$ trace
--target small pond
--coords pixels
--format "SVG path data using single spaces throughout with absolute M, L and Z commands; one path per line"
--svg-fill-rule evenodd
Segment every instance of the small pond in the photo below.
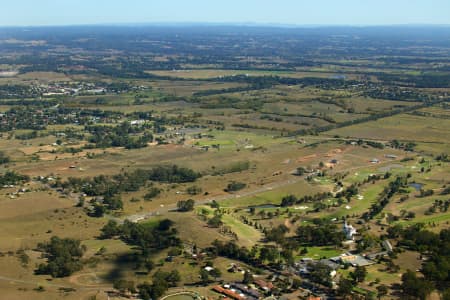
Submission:
M 278 208 L 279 206 L 271 204 L 260 204 L 262 205 L 258 205 L 248 206 L 248 209 L 254 208 L 255 209 L 265 209 L 274 208 Z
M 416 191 L 420 191 L 422 189 L 423 185 L 424 184 L 418 183 L 412 182 L 414 183 L 410 183 L 409 186 L 414 188 Z

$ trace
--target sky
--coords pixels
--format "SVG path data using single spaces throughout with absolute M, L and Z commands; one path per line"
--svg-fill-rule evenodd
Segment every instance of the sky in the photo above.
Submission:
M 274 24 L 313 25 L 387 25 L 410 24 L 450 24 L 450 0 L 0 0 L 0 26 L 80 25 L 85 24 L 119 24 L 126 23 L 130 24 L 147 23 L 251 23 Z

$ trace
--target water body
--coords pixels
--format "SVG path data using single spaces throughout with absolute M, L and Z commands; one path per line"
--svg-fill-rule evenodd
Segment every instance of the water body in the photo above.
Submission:
M 248 206 L 249 210 L 250 208 L 261 209 L 276 208 L 280 207 L 279 206 L 271 204 L 260 204 L 262 205 L 258 205 Z
M 418 183 L 413 182 L 415 183 L 410 183 L 409 186 L 415 188 L 416 191 L 420 191 L 422 189 L 423 185 L 424 184 Z

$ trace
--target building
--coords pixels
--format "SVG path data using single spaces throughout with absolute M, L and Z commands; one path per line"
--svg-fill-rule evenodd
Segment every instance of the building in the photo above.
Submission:
M 393 247 L 392 244 L 388 241 L 390 240 L 383 240 L 382 243 L 383 248 L 388 252 L 392 252 L 393 251 Z
M 259 279 L 258 279 L 254 281 L 255 285 L 256 285 L 261 289 L 267 292 L 267 291 L 271 291 L 274 287 L 272 283 L 271 282 L 267 282 L 263 280 Z
M 361 255 L 357 255 L 343 254 L 343 255 L 336 257 L 331 258 L 329 259 L 337 263 L 345 264 L 349 264 L 353 266 L 353 267 L 362 266 L 366 266 L 374 264 L 374 262 L 365 258 Z
M 355 228 L 351 225 L 348 224 L 346 220 L 344 223 L 343 230 L 347 240 L 353 240 L 354 238 L 354 236 L 357 232 Z
M 242 295 L 241 295 L 229 289 L 223 288 L 220 286 L 214 286 L 213 289 L 216 292 L 226 296 L 232 299 L 237 300 L 244 300 L 246 296 Z

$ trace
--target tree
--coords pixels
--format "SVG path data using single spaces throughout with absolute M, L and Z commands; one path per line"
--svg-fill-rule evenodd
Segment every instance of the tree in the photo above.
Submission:
M 155 263 L 150 259 L 146 259 L 144 262 L 144 267 L 146 268 L 147 272 L 149 272 L 154 269 L 155 265 Z
M 85 247 L 81 246 L 81 242 L 78 240 L 67 238 L 62 239 L 58 237 L 53 236 L 48 243 L 38 243 L 38 249 L 44 253 L 44 255 L 47 259 L 47 263 L 41 263 L 38 267 L 36 271 L 37 274 L 47 274 L 53 277 L 64 277 L 69 276 L 73 273 L 82 269 L 82 264 L 80 260 L 85 251 Z
M 209 281 L 209 272 L 203 268 L 201 268 L 199 273 L 200 275 L 201 282 L 206 285 Z
M 326 286 L 331 287 L 331 277 L 330 272 L 331 274 L 331 268 L 328 266 L 324 264 L 319 262 L 314 264 L 309 264 L 310 273 L 310 277 L 312 281 Z
M 303 176 L 306 172 L 306 169 L 303 167 L 298 167 L 296 170 L 296 171 L 295 175 L 299 176 Z
M 402 282 L 401 286 L 402 290 L 404 296 L 415 299 L 417 298 L 421 300 L 426 300 L 427 296 L 432 292 L 434 287 L 432 283 L 422 278 L 418 278 L 414 272 L 410 270 L 406 270 L 408 271 L 402 275 Z
M 214 269 L 210 271 L 210 275 L 217 281 L 217 278 L 221 276 L 222 274 L 220 270 L 221 269 L 214 268 Z
M 93 217 L 99 217 L 97 218 L 103 217 L 106 211 L 106 208 L 104 206 L 97 203 L 95 205 L 94 203 L 93 209 L 90 215 Z
M 267 246 L 263 246 L 260 250 L 260 257 L 261 261 L 275 262 L 278 257 L 278 250 L 274 247 Z
M 344 297 L 345 297 L 351 294 L 353 289 L 353 285 L 352 281 L 344 278 L 340 280 L 338 290 L 337 289 L 338 294 Z
M 153 284 L 145 283 L 138 285 L 139 293 L 140 297 L 145 300 L 156 299 L 160 298 L 168 289 L 168 288 L 172 286 L 176 286 L 176 283 L 180 281 L 180 276 L 177 270 L 170 272 L 165 272 L 158 270 L 154 275 L 152 279 Z
M 241 281 L 245 284 L 248 284 L 253 283 L 253 276 L 249 271 L 245 271 L 243 277 L 243 281 Z
M 260 210 L 258 213 L 258 215 L 259 215 L 261 219 L 265 219 L 266 214 L 264 210 Z
M 445 300 L 450 300 L 450 288 L 447 288 L 447 290 L 446 288 L 442 294 L 442 299 Z
M 367 275 L 367 271 L 365 267 L 361 266 L 357 266 L 354 271 L 355 272 L 351 272 L 350 274 L 355 284 L 356 283 L 360 283 L 364 281 Z
M 101 233 L 100 238 L 104 239 L 108 239 L 118 235 L 120 234 L 120 228 L 116 220 L 109 220 L 107 224 L 101 229 Z
M 156 197 L 161 193 L 161 189 L 155 187 L 151 187 L 148 192 L 144 195 L 144 200 L 146 201 L 150 201 L 152 199 Z
M 232 181 L 232 182 L 228 184 L 224 191 L 229 192 L 238 191 L 245 188 L 246 186 L 246 184 L 241 182 Z
M 180 274 L 178 270 L 174 270 L 170 272 L 164 279 L 168 282 L 171 287 L 176 286 L 177 284 L 181 279 L 181 278 Z
M 141 284 L 136 287 L 138 288 L 140 297 L 144 300 L 149 300 L 153 298 L 151 298 L 152 290 L 152 286 L 150 283 L 146 282 L 145 282 Z
M 182 200 L 178 201 L 177 203 L 177 207 L 179 211 L 183 212 L 192 211 L 194 208 L 195 202 L 193 199 L 189 199 L 184 201 Z
M 123 207 L 123 202 L 119 196 L 115 196 L 109 197 L 109 196 L 104 198 L 103 203 L 104 204 L 106 205 L 108 209 L 113 210 L 121 210 Z
M 388 287 L 385 285 L 381 285 L 377 286 L 378 299 L 380 299 L 384 296 L 388 294 Z
M 3 164 L 9 163 L 10 162 L 10 158 L 2 151 L 0 151 L 0 165 Z
M 113 285 L 114 288 L 122 292 L 123 293 L 127 291 L 134 292 L 135 292 L 135 284 L 133 281 L 129 281 L 121 279 L 116 281 L 115 281 Z
M 217 228 L 221 226 L 222 225 L 222 221 L 221 219 L 222 215 L 218 214 L 213 217 L 214 218 L 209 219 L 207 223 L 209 227 Z
M 202 188 L 195 185 L 188 187 L 187 190 L 186 190 L 189 195 L 197 195 L 201 193 L 202 192 Z

